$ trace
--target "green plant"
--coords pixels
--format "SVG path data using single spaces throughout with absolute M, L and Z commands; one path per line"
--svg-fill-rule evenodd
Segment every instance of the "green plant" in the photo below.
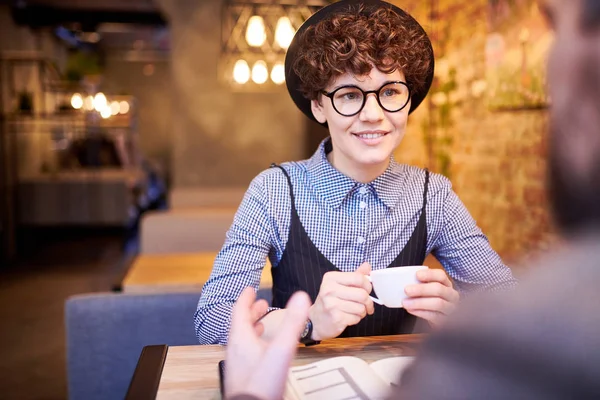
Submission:
M 451 129 L 454 124 L 452 116 L 454 105 L 451 101 L 452 94 L 458 87 L 455 68 L 450 68 L 448 75 L 448 79 L 444 82 L 440 82 L 432 88 L 429 96 L 439 95 L 438 97 L 445 100 L 431 106 L 429 121 L 424 121 L 421 127 L 426 148 L 428 152 L 433 169 L 449 178 L 451 177 L 451 169 L 452 161 L 451 152 L 453 141 L 451 134 Z

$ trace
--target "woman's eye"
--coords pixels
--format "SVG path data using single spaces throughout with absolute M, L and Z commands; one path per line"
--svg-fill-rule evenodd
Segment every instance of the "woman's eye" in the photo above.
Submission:
M 337 94 L 336 97 L 344 101 L 356 101 L 361 99 L 363 95 L 359 92 L 354 90 L 349 90 L 351 91 L 343 91 Z

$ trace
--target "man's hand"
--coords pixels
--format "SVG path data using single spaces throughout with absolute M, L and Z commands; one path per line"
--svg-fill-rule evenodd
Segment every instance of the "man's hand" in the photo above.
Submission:
M 432 326 L 436 326 L 443 322 L 449 314 L 453 312 L 459 300 L 459 294 L 453 287 L 452 283 L 444 271 L 439 269 L 426 269 L 417 271 L 416 277 L 422 283 L 413 285 L 406 286 L 405 291 L 409 298 L 403 301 L 403 305 L 407 312 L 427 320 Z
M 367 314 L 371 315 L 374 311 L 373 301 L 369 297 L 372 287 L 366 276 L 370 274 L 371 268 L 370 264 L 365 262 L 354 272 L 329 272 L 325 274 L 317 297 L 314 304 L 308 312 L 313 325 L 312 340 L 322 340 L 339 336 L 346 327 L 359 323 Z
M 303 292 L 296 292 L 287 303 L 285 317 L 276 335 L 270 341 L 260 337 L 263 329 L 262 323 L 256 323 L 259 318 L 264 315 L 268 307 L 266 301 L 262 300 L 254 302 L 256 296 L 253 288 L 248 287 L 242 293 L 233 310 L 230 333 L 226 353 L 225 394 L 227 398 L 240 394 L 247 394 L 255 396 L 261 399 L 282 399 L 290 363 L 296 352 L 299 338 L 305 326 L 308 314 L 308 310 L 311 304 L 309 296 Z

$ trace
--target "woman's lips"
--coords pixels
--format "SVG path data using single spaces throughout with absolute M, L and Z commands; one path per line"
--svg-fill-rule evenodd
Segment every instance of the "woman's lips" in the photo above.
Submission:
M 362 131 L 364 132 L 353 133 L 353 136 L 359 139 L 363 143 L 371 146 L 379 144 L 388 133 L 384 131 Z

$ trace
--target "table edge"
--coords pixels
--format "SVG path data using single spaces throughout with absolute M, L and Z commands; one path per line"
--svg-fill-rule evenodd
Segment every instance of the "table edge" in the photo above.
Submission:
M 139 358 L 126 395 L 125 400 L 136 400 L 155 399 L 157 395 L 160 381 L 168 351 L 168 345 L 165 344 L 161 345 L 152 345 L 144 346 Z

